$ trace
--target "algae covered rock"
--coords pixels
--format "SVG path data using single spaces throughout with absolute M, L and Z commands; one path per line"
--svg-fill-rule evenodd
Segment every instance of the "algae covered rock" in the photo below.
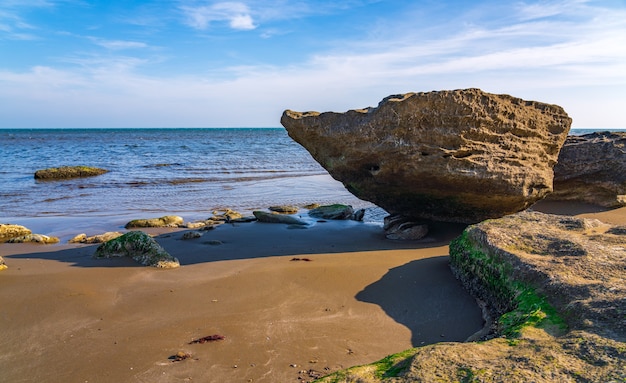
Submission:
M 10 243 L 25 243 L 46 244 L 55 244 L 59 242 L 59 237 L 50 236 L 39 234 L 28 234 L 26 235 L 12 238 L 5 242 Z
M 64 179 L 83 177 L 90 177 L 100 175 L 108 172 L 108 170 L 95 167 L 81 166 L 64 166 L 56 168 L 49 168 L 36 171 L 34 175 L 35 179 L 45 180 Z
M 582 330 L 626 342 L 626 322 L 624 318 L 624 304 L 626 297 L 626 236 L 617 234 L 613 227 L 597 220 L 555 215 L 527 211 L 499 219 L 487 221 L 468 227 L 462 236 L 450 244 L 451 265 L 455 273 L 471 291 L 489 304 L 498 316 L 509 311 L 518 304 L 516 300 L 520 295 L 519 287 L 522 283 L 543 297 L 563 319 L 571 330 Z
M 309 215 L 314 218 L 336 220 L 342 220 L 349 219 L 353 216 L 354 212 L 352 206 L 340 204 L 333 204 L 331 205 L 325 205 L 317 207 L 309 211 Z
M 9 239 L 26 235 L 31 234 L 31 230 L 25 227 L 20 225 L 8 224 L 0 224 L 0 243 L 6 242 Z
M 372 202 L 392 214 L 399 214 L 426 220 L 473 223 L 521 211 L 552 192 L 554 166 L 572 122 L 561 106 L 524 100 L 507 95 L 490 94 L 479 89 L 464 89 L 394 95 L 385 98 L 374 108 L 351 110 L 344 113 L 284 111 L 281 120 L 290 137 L 307 149 L 314 159 L 358 198 Z
M 133 220 L 129 222 L 125 225 L 126 228 L 159 227 L 178 227 L 184 225 L 184 221 L 182 217 L 178 216 L 163 216 L 163 217 L 147 219 L 139 219 Z
M 491 336 L 483 337 L 480 342 L 440 343 L 415 348 L 391 355 L 377 362 L 339 371 L 317 381 L 321 383 L 366 382 L 370 383 L 457 382 L 626 382 L 626 256 L 626 231 L 622 225 L 616 227 L 594 220 L 528 211 L 471 225 L 449 245 L 451 268 L 467 289 L 484 303 L 491 318 L 487 322 L 483 336 L 491 331 Z
M 174 258 L 149 235 L 140 231 L 131 231 L 121 236 L 104 243 L 99 246 L 93 256 L 95 258 L 130 257 L 142 265 L 151 266 L 159 268 L 176 268 L 180 266 L 178 259 Z

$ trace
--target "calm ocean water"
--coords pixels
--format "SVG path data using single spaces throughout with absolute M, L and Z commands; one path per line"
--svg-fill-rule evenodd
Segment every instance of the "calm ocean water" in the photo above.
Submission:
M 43 218 L 54 217 L 56 225 L 60 218 L 86 218 L 109 221 L 113 218 L 125 223 L 130 218 L 154 217 L 169 214 L 182 215 L 186 220 L 207 219 L 215 209 L 230 208 L 244 212 L 279 204 L 338 203 L 352 204 L 355 208 L 374 206 L 353 196 L 312 159 L 306 150 L 289 138 L 283 128 L 249 128 L 245 129 L 80 129 L 0 130 L 0 222 L 42 225 Z M 58 181 L 39 181 L 34 179 L 35 170 L 66 165 L 84 165 L 104 168 L 110 171 L 102 176 Z
M 347 203 L 357 208 L 374 206 L 352 196 L 319 165 L 311 157 L 306 150 L 289 138 L 283 128 L 243 128 L 239 129 L 74 129 L 0 130 L 0 222 L 36 225 L 49 234 L 51 222 L 58 226 L 61 218 L 71 226 L 73 220 L 91 220 L 90 228 L 99 220 L 108 231 L 112 220 L 121 226 L 129 219 L 175 214 L 190 220 L 208 218 L 213 210 L 227 208 L 245 212 L 280 204 Z M 86 165 L 109 169 L 109 173 L 95 177 L 58 181 L 36 181 L 33 176 L 36 170 L 65 165 Z M 586 133 L 592 130 L 576 130 L 572 134 Z

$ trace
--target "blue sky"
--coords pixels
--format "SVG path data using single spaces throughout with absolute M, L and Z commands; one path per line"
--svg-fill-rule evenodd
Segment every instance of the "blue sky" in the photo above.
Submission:
M 389 94 L 475 87 L 494 93 L 502 93 L 563 106 L 579 128 L 626 128 L 626 0 L 491 1 L 379 0 L 318 1 L 256 0 L 229 1 L 185 0 L 174 1 L 86 0 L 0 0 L 0 128 L 97 127 L 217 127 L 278 126 L 283 109 L 337 111 L 373 106 Z

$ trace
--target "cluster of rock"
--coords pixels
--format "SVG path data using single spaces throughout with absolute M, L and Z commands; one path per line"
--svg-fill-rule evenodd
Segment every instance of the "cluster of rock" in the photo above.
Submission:
M 214 211 L 212 216 L 205 220 L 193 222 L 185 222 L 182 217 L 171 215 L 161 217 L 132 220 L 125 225 L 126 229 L 167 227 L 203 230 L 209 230 L 220 224 L 229 223 L 242 223 L 256 221 L 270 223 L 279 223 L 303 227 L 310 225 L 309 217 L 325 220 L 349 219 L 362 220 L 364 213 L 363 209 L 355 211 L 350 205 L 333 204 L 324 206 L 314 205 L 305 206 L 308 210 L 305 216 L 294 216 L 300 209 L 294 206 L 272 206 L 266 211 L 254 211 L 254 216 L 244 216 L 240 213 L 230 209 Z M 162 268 L 174 268 L 179 266 L 179 262 L 157 243 L 152 237 L 140 231 L 132 231 L 125 234 L 118 232 L 111 232 L 90 236 L 84 233 L 79 234 L 69 240 L 70 243 L 83 244 L 101 244 L 94 253 L 94 258 L 106 258 L 128 256 L 142 264 Z M 32 234 L 30 230 L 20 225 L 0 224 L 0 242 L 19 243 L 28 242 L 45 244 L 58 243 L 60 239 L 39 234 Z M 199 238 L 203 235 L 197 231 L 191 231 L 183 234 L 182 239 L 186 240 Z M 4 261 L 0 259 L 0 270 L 6 268 Z
M 97 176 L 108 172 L 108 170 L 96 167 L 80 166 L 64 166 L 56 168 L 49 168 L 35 171 L 34 179 L 46 180 L 67 179 L 72 178 Z
M 417 220 L 427 220 L 472 223 L 521 211 L 552 192 L 554 167 L 572 121 L 561 107 L 512 97 L 487 93 L 477 89 L 461 90 L 406 94 L 386 97 L 376 107 L 339 113 L 297 112 L 286 109 L 280 121 L 292 138 L 306 148 L 327 171 L 357 197 L 374 203 L 392 214 L 402 214 Z
M 8 224 L 0 224 L 0 243 L 24 243 L 47 244 L 59 243 L 59 238 L 45 235 L 32 233 L 30 229 L 20 225 Z
M 10 224 L 0 224 L 0 243 L 22 243 L 45 244 L 53 244 L 59 242 L 59 238 L 40 234 L 33 234 L 30 229 L 20 225 Z M 0 255 L 0 271 L 8 268 L 3 258 Z
M 599 221 L 525 211 L 499 219 L 489 220 L 471 226 L 450 245 L 451 266 L 466 288 L 485 303 L 491 316 L 482 342 L 434 344 L 405 351 L 368 366 L 357 367 L 328 376 L 319 381 L 340 383 L 353 382 L 474 382 L 626 382 L 626 323 L 625 319 L 626 275 L 626 226 L 610 226 Z

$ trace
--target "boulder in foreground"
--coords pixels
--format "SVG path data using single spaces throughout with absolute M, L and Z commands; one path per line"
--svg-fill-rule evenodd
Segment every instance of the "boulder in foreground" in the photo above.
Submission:
M 149 235 L 140 231 L 131 231 L 121 236 L 99 245 L 93 257 L 97 259 L 102 258 L 123 257 L 127 256 L 130 257 L 142 265 L 151 266 L 159 268 L 176 268 L 180 266 L 178 259 L 174 258 Z
M 579 201 L 607 207 L 618 207 L 626 205 L 626 132 L 598 132 L 579 136 L 569 136 L 560 152 L 557 164 L 554 168 L 554 192 L 548 198 L 555 200 Z
M 527 101 L 507 95 L 490 94 L 477 89 L 466 89 L 390 96 L 381 101 L 377 107 L 338 113 L 298 112 L 286 110 L 280 120 L 291 138 L 305 147 L 328 172 L 358 198 L 372 202 L 389 212 L 427 220 L 473 223 L 523 210 L 552 191 L 553 168 L 572 121 L 561 107 L 533 101 Z
M 100 175 L 108 172 L 108 170 L 95 167 L 81 166 L 63 166 L 56 168 L 49 168 L 41 170 L 37 170 L 34 175 L 35 179 L 47 180 L 75 178 L 82 177 L 90 177 Z
M 318 381 L 336 383 L 359 382 L 411 383 L 416 382 L 621 382 L 626 381 L 626 327 L 624 306 L 626 291 L 626 227 L 612 227 L 595 220 L 558 216 L 532 212 L 525 212 L 471 226 L 450 245 L 451 264 L 454 272 L 471 292 L 485 303 L 491 315 L 491 339 L 477 343 L 440 343 L 403 351 L 372 364 L 337 372 Z

